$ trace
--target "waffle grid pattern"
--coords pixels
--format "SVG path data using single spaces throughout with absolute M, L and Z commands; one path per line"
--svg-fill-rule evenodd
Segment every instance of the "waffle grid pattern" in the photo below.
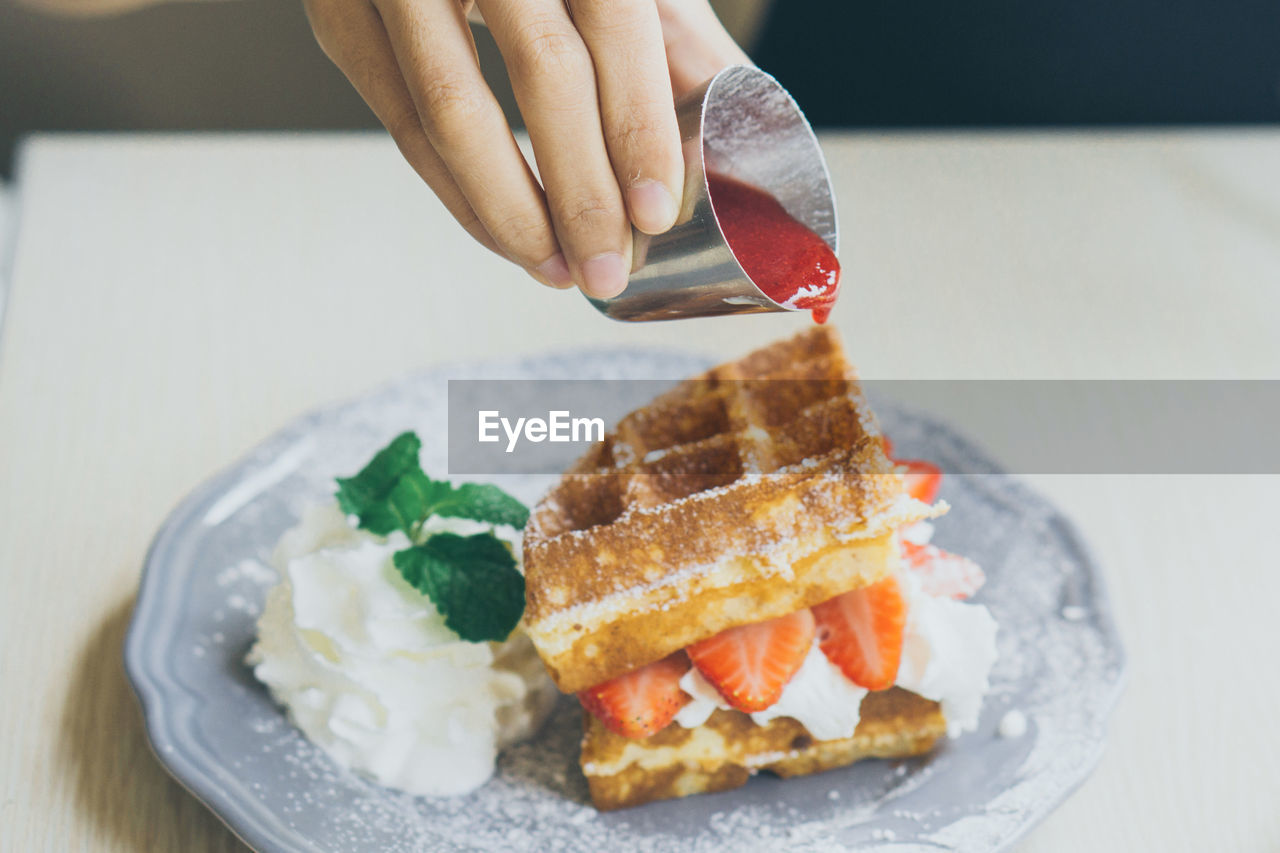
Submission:
M 630 512 L 658 509 L 738 484 L 757 482 L 762 475 L 816 467 L 839 451 L 853 448 L 878 430 L 835 334 L 821 327 L 687 381 L 621 421 L 615 431 L 577 462 L 535 514 L 530 528 L 533 539 L 546 539 L 609 525 Z

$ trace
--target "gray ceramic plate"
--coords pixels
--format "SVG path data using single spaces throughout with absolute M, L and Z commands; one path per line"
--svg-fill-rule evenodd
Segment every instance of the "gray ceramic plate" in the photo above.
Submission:
M 1098 570 L 1071 524 L 1044 500 L 996 468 L 971 444 L 941 424 L 907 414 L 885 400 L 875 401 L 882 424 L 903 456 L 930 458 L 963 475 L 946 477 L 942 493 L 954 510 L 937 524 L 936 543 L 977 559 L 989 579 L 979 596 L 1000 624 L 999 657 L 978 731 L 946 743 L 928 757 L 904 761 L 867 761 L 845 769 L 787 781 L 761 775 L 739 790 L 600 815 L 591 808 L 576 764 L 579 721 L 575 702 L 565 699 L 536 739 L 504 752 L 493 780 L 464 798 L 421 799 L 384 789 L 339 768 L 295 730 L 242 663 L 266 589 L 275 581 L 265 558 L 281 532 L 293 524 L 304 506 L 331 493 L 333 476 L 355 471 L 394 434 L 411 427 L 424 437 L 427 471 L 444 471 L 447 378 L 679 378 L 707 366 L 701 358 L 650 351 L 607 350 L 564 354 L 506 364 L 463 365 L 436 369 L 298 420 L 190 495 L 167 520 L 151 547 L 125 649 L 126 670 L 142 703 L 154 752 L 175 777 L 257 851 L 595 850 L 803 850 L 858 849 L 989 851 L 1005 848 L 1042 818 L 1085 778 L 1101 756 L 1107 717 L 1118 696 L 1125 665 Z M 546 476 L 504 479 L 505 486 L 531 502 L 549 484 Z M 998 734 L 1000 720 L 1013 709 L 1026 716 L 1026 733 L 1009 739 Z

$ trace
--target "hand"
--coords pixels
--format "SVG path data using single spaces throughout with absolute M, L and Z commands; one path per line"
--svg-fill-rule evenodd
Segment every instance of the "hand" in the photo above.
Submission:
M 402 154 L 465 229 L 483 245 L 523 267 L 540 282 L 560 289 L 578 284 L 590 295 L 608 298 L 624 290 L 631 263 L 631 225 L 647 233 L 660 233 L 674 224 L 681 200 L 684 166 L 673 100 L 728 65 L 748 61 L 704 0 L 567 0 L 476 0 L 505 60 L 542 180 L 541 186 L 519 150 L 498 103 L 482 77 L 466 16 L 472 0 L 303 0 L 317 40 L 390 132 Z

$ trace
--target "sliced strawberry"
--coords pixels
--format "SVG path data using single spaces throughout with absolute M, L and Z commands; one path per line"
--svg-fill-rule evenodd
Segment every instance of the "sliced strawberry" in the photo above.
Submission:
M 731 706 L 745 712 L 762 711 L 778 701 L 786 685 L 800 668 L 812 645 L 815 629 L 814 616 L 806 609 L 768 621 L 731 628 L 686 649 L 694 665 Z
M 906 606 L 897 579 L 891 576 L 868 586 L 846 593 L 812 608 L 816 620 L 818 642 L 825 656 L 852 681 L 869 690 L 882 690 L 891 687 L 895 682 L 901 655 L 906 617 Z
M 947 596 L 958 599 L 966 598 L 978 590 L 985 581 L 985 575 L 978 565 L 967 558 L 947 552 L 933 545 L 919 545 L 903 539 L 901 543 L 902 564 L 921 579 L 921 588 L 926 594 L 934 596 Z
M 942 477 L 942 472 L 940 468 L 932 463 L 921 460 L 894 460 L 897 465 L 905 468 L 904 476 L 907 493 L 912 497 L 927 503 L 932 503 L 936 497 Z
M 692 698 L 680 688 L 679 680 L 690 668 L 689 660 L 682 650 L 665 658 L 580 692 L 578 697 L 583 707 L 593 714 L 611 731 L 628 738 L 645 738 L 663 729 Z

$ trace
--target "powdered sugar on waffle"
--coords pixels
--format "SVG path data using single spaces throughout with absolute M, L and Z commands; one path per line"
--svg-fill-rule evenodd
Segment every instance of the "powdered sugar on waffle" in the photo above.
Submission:
M 672 588 L 685 588 L 695 581 L 702 581 L 713 587 L 719 585 L 720 575 L 725 584 L 737 579 L 736 568 L 740 554 L 734 554 L 715 562 L 692 565 L 678 571 L 665 573 L 655 581 L 630 586 L 594 600 L 556 611 L 537 621 L 537 633 L 544 643 L 553 635 L 575 624 L 600 624 L 634 608 L 653 593 Z M 931 506 L 902 494 L 869 524 L 851 532 L 835 535 L 834 539 L 844 543 L 881 536 L 903 525 L 944 514 L 949 508 L 943 501 Z M 794 564 L 809 553 L 809 546 L 785 540 L 772 543 L 748 553 L 761 560 L 754 565 L 763 575 L 792 579 Z M 714 497 L 713 492 L 703 492 L 674 503 Z M 565 536 L 584 535 L 591 531 L 572 531 Z M 659 609 L 668 609 L 674 602 L 658 604 Z M 643 514 L 643 508 L 632 511 Z

